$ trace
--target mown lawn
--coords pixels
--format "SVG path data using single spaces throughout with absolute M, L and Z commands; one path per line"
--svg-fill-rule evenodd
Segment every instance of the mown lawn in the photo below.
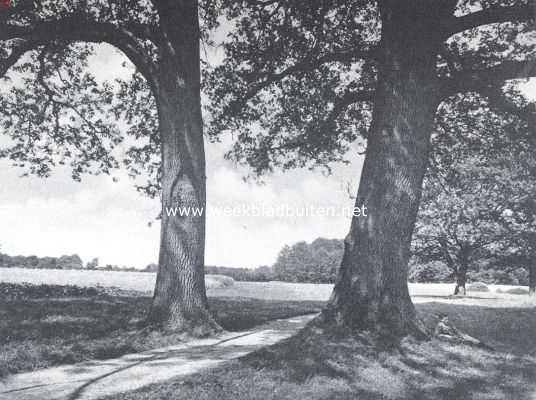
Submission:
M 411 400 L 428 399 L 536 400 L 536 308 L 492 308 L 480 306 L 455 305 L 435 302 L 417 305 L 421 316 L 430 328 L 436 324 L 438 315 L 447 314 L 451 322 L 461 329 L 494 346 L 496 352 L 434 340 L 421 342 L 405 339 L 397 349 L 387 351 L 375 347 L 367 335 L 350 337 L 341 332 L 324 332 L 311 328 L 294 337 L 213 370 L 191 376 L 149 386 L 133 392 L 107 397 L 106 400 L 251 400 L 284 399 L 292 400 L 311 399 L 315 400 L 360 399 L 364 400 L 397 399 Z
M 151 298 L 139 296 L 110 296 L 92 291 L 89 296 L 84 292 L 85 297 L 71 297 L 79 291 L 66 290 L 66 296 L 50 297 L 41 297 L 40 292 L 36 295 L 35 288 L 21 286 L 16 296 L 0 298 L 0 376 L 63 364 L 70 364 L 85 360 L 113 358 L 124 354 L 143 351 L 177 343 L 184 340 L 182 336 L 144 329 L 141 323 L 150 303 Z M 324 303 L 318 302 L 275 301 L 234 298 L 212 298 L 209 303 L 218 321 L 224 329 L 232 331 L 246 330 L 271 320 L 318 312 Z M 57 295 L 58 289 L 52 294 Z

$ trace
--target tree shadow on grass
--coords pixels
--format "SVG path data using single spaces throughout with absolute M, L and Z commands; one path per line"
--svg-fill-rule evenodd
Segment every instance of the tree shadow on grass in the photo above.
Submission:
M 451 321 L 459 328 L 480 339 L 511 352 L 497 351 L 493 352 L 464 345 L 456 345 L 434 339 L 426 342 L 404 339 L 396 349 L 386 350 L 378 347 L 368 333 L 356 334 L 334 330 L 326 331 L 314 326 L 309 326 L 292 338 L 249 355 L 243 359 L 243 366 L 259 370 L 269 370 L 290 384 L 305 385 L 320 378 L 327 386 L 331 381 L 335 387 L 342 380 L 349 394 L 368 399 L 478 399 L 532 399 L 536 391 L 536 358 L 529 354 L 535 350 L 536 309 L 505 309 L 437 303 L 429 303 L 418 306 L 427 326 L 436 324 L 437 314 L 448 314 Z
M 430 329 L 434 328 L 437 321 L 437 316 L 441 314 L 448 316 L 449 321 L 459 329 L 470 335 L 475 337 L 501 351 L 523 356 L 533 354 L 536 350 L 536 307 L 517 308 L 509 307 L 489 307 L 470 305 L 461 305 L 436 302 L 429 302 L 415 305 L 421 318 Z
M 0 377 L 19 372 L 84 361 L 91 359 L 107 359 L 155 348 L 168 346 L 182 342 L 185 338 L 180 335 L 147 329 L 142 322 L 151 302 L 150 297 L 122 297 L 102 296 L 71 298 L 40 298 L 5 300 L 0 300 Z M 322 302 L 302 302 L 272 301 L 235 298 L 212 298 L 209 303 L 218 321 L 226 330 L 233 331 L 247 330 L 271 320 L 318 312 Z

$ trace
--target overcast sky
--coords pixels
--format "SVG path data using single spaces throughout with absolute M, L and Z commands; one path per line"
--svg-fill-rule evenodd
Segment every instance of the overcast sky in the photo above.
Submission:
M 7 161 L 0 161 L 0 218 L 2 225 L 0 232 L 0 251 L 13 255 L 57 256 L 78 253 L 85 262 L 97 256 L 101 265 L 114 264 L 141 268 L 157 261 L 158 249 L 159 223 L 149 224 L 159 213 L 159 200 L 151 200 L 136 192 L 132 181 L 121 172 L 108 176 L 86 176 L 80 184 L 70 178 L 70 171 L 58 169 L 51 178 L 43 179 L 32 177 L 20 178 L 22 171 L 13 167 Z M 261 186 L 242 181 L 245 171 L 222 159 L 229 143 L 213 144 L 207 143 L 207 186 L 209 206 L 253 204 L 262 204 L 275 207 L 279 205 L 329 207 L 340 209 L 354 206 L 346 190 L 349 183 L 355 193 L 361 171 L 362 157 L 355 152 L 347 155 L 352 164 L 335 166 L 332 176 L 326 177 L 320 172 L 301 170 L 276 174 L 265 179 L 265 185 Z M 349 216 L 280 218 L 258 217 L 234 217 L 210 214 L 207 219 L 206 265 L 219 265 L 237 267 L 254 267 L 273 263 L 281 246 L 302 240 L 311 241 L 318 237 L 343 238 L 349 229 L 350 221 Z M 121 54 L 103 47 L 90 67 L 101 79 L 112 78 L 124 73 Z M 536 93 L 536 85 L 532 84 L 529 89 L 531 95 Z
M 51 178 L 43 179 L 34 177 L 20 178 L 22 171 L 3 159 L 0 163 L 0 219 L 2 223 L 0 234 L 0 251 L 13 255 L 57 256 L 78 253 L 85 262 L 97 256 L 101 265 L 110 264 L 141 267 L 157 261 L 159 230 L 158 222 L 149 225 L 159 213 L 159 202 L 145 197 L 135 191 L 132 181 L 122 171 L 110 176 L 85 176 L 80 184 L 72 180 L 68 169 L 57 169 Z M 262 205 L 276 207 L 281 204 L 296 206 L 332 207 L 339 209 L 354 206 L 347 192 L 348 183 L 355 188 L 360 174 L 362 159 L 356 154 L 349 154 L 352 164 L 335 166 L 332 176 L 326 177 L 322 173 L 303 170 L 281 173 L 266 178 L 264 186 L 244 182 L 242 178 L 246 172 L 222 158 L 230 143 L 207 144 L 207 186 L 209 206 Z M 238 217 L 210 214 L 207 218 L 206 264 L 239 267 L 254 267 L 273 263 L 281 246 L 303 240 L 311 241 L 318 237 L 341 238 L 346 234 L 350 223 L 349 217 L 342 215 L 335 217 L 300 217 L 294 218 Z M 122 55 L 104 46 L 92 62 L 91 69 L 102 79 L 117 77 L 124 73 Z

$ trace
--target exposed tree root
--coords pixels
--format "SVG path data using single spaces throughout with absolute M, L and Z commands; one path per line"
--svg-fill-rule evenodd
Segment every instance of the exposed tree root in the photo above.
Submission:
M 145 323 L 149 329 L 158 330 L 168 333 L 180 334 L 185 337 L 190 337 L 197 338 L 213 336 L 219 333 L 223 332 L 223 328 L 217 323 L 207 310 L 199 310 L 199 313 L 192 313 L 187 315 L 183 313 L 178 313 L 171 316 L 167 315 L 165 316 L 151 313 Z

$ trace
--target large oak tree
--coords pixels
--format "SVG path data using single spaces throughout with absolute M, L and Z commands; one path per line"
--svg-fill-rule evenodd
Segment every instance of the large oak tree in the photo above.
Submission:
M 285 2 L 276 0 L 226 1 L 226 15 L 233 28 L 224 46 L 226 57 L 224 64 L 213 70 L 207 86 L 211 94 L 212 134 L 216 136 L 231 129 L 238 140 L 228 156 L 252 167 L 252 175 L 259 175 L 278 168 L 327 166 L 330 162 L 343 160 L 350 143 L 359 138 L 366 138 L 366 155 L 356 199 L 356 206 L 367 205 L 368 218 L 354 218 L 345 241 L 345 251 L 337 282 L 329 303 L 318 322 L 326 326 L 338 325 L 400 337 L 409 333 L 422 337 L 423 331 L 408 293 L 407 270 L 411 239 L 421 196 L 421 188 L 427 165 L 436 111 L 449 98 L 461 92 L 480 92 L 499 104 L 508 106 L 534 122 L 534 114 L 517 106 L 515 99 L 496 87 L 509 79 L 522 79 L 536 75 L 534 18 L 536 4 L 531 0 L 377 0 L 297 0 Z
M 467 273 L 479 264 L 489 264 L 497 268 L 522 267 L 519 262 L 530 254 L 529 247 L 519 243 L 530 230 L 530 218 L 527 207 L 536 194 L 536 158 L 534 154 L 534 134 L 527 130 L 527 124 L 516 116 L 499 108 L 491 108 L 485 97 L 470 92 L 454 97 L 438 111 L 436 121 L 436 128 L 431 140 L 432 148 L 429 167 L 424 179 L 423 194 L 412 243 L 412 250 L 417 262 L 441 261 L 449 268 L 456 279 L 455 294 L 465 294 Z
M 133 174 L 145 169 L 158 176 L 148 188 L 154 194 L 160 194 L 163 208 L 177 206 L 205 208 L 205 160 L 200 98 L 200 30 L 197 0 L 128 0 L 124 1 L 92 0 L 41 1 L 19 0 L 0 16 L 0 76 L 3 80 L 0 114 L 2 131 L 11 137 L 11 146 L 3 149 L 1 155 L 28 169 L 32 173 L 47 176 L 55 165 L 70 162 L 75 180 L 86 172 L 107 172 L 120 165 L 114 149 L 121 143 L 132 143 L 123 161 Z M 207 334 L 219 329 L 208 310 L 204 279 L 205 216 L 170 217 L 162 212 L 159 264 L 156 287 L 149 320 L 169 328 L 199 334 Z M 87 66 L 97 44 L 107 43 L 123 53 L 137 69 L 130 81 L 99 83 Z M 126 140 L 121 125 L 127 126 L 130 139 Z

